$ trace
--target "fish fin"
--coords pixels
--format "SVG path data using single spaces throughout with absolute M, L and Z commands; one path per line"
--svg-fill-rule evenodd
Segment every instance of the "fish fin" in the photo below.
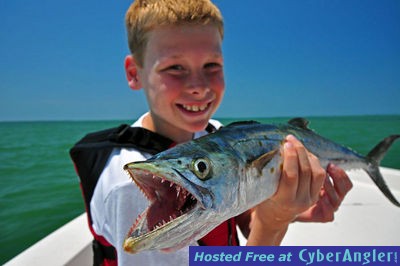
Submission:
M 392 135 L 388 137 L 387 137 L 384 139 L 379 143 L 370 151 L 366 157 L 375 164 L 379 165 L 384 156 L 390 147 L 393 143 L 395 141 L 399 138 L 400 138 L 400 135 Z
M 400 203 L 399 202 L 394 196 L 388 187 L 381 173 L 380 172 L 378 167 L 370 166 L 369 168 L 368 166 L 367 172 L 379 189 L 386 197 L 390 201 L 396 206 L 400 207 Z
M 396 206 L 400 207 L 399 201 L 394 197 L 392 193 L 388 187 L 379 170 L 379 165 L 384 156 L 394 141 L 400 138 L 400 135 L 393 135 L 384 139 L 371 150 L 366 157 L 369 163 L 368 167 L 366 170 L 369 175 L 374 182 L 386 197 Z
M 309 125 L 309 121 L 307 119 L 299 117 L 288 120 L 288 124 L 289 124 L 293 126 L 307 130 L 312 130 L 307 126 Z
M 263 168 L 269 163 L 272 159 L 279 151 L 279 149 L 276 149 L 263 154 L 251 162 L 251 167 L 255 168 L 260 176 L 261 176 Z
M 230 127 L 241 126 L 245 125 L 260 124 L 259 122 L 252 120 L 248 120 L 250 121 L 236 121 L 231 123 L 226 126 L 226 127 Z

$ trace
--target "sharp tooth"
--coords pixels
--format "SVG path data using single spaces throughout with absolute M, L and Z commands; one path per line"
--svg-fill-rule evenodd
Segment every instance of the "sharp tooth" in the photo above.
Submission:
M 170 186 L 171 187 L 174 185 L 171 181 Z
M 160 200 L 160 196 L 158 191 L 156 189 L 155 193 L 158 200 Z

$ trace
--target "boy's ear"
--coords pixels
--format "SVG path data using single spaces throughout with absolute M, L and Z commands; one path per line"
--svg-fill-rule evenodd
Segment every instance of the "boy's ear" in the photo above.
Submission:
M 134 90 L 138 90 L 142 88 L 142 86 L 138 73 L 138 65 L 135 59 L 132 55 L 128 55 L 125 59 L 125 63 L 124 67 L 125 67 L 126 76 L 128 83 L 129 87 Z

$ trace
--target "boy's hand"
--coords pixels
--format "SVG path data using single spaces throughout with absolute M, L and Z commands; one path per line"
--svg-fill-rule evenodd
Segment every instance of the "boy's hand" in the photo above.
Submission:
M 289 134 L 286 139 L 283 149 L 283 164 L 282 171 L 277 191 L 271 198 L 259 204 L 253 209 L 250 226 L 250 232 L 247 245 L 279 245 L 287 231 L 288 225 L 296 219 L 298 215 L 305 212 L 318 201 L 320 192 L 325 180 L 326 174 L 325 170 L 321 167 L 317 157 L 307 151 L 301 142 Z
M 344 171 L 340 168 L 330 163 L 327 168 L 328 175 L 325 179 L 324 185 L 320 193 L 320 197 L 316 204 L 310 208 L 306 211 L 302 213 L 297 217 L 296 221 L 307 222 L 328 222 L 333 221 L 334 217 L 334 212 L 338 209 L 340 205 L 347 193 L 351 190 L 352 186 L 352 182 Z
M 307 151 L 301 142 L 291 135 L 288 135 L 283 150 L 283 166 L 280 180 L 277 191 L 271 198 L 258 205 L 254 210 L 254 219 L 259 219 L 261 223 L 268 227 L 277 229 L 286 227 L 291 222 L 295 220 L 298 215 L 306 211 L 318 201 L 321 189 L 324 183 L 326 172 L 320 165 L 318 158 Z

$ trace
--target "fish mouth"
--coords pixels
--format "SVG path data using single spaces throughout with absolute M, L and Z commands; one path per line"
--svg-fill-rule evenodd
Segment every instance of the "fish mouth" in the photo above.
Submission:
M 171 229 L 182 223 L 194 212 L 199 209 L 204 208 L 201 203 L 200 196 L 196 191 L 190 192 L 181 185 L 174 182 L 168 177 L 169 174 L 162 174 L 154 169 L 143 169 L 150 167 L 149 164 L 143 163 L 133 164 L 127 164 L 124 168 L 135 183 L 149 201 L 149 205 L 145 211 L 139 215 L 133 225 L 130 229 L 127 237 L 124 243 L 124 250 L 133 253 L 138 252 L 143 247 L 143 243 L 157 237 L 160 233 Z M 177 169 L 172 170 L 178 175 L 183 176 Z M 163 251 L 168 251 L 169 247 L 165 246 Z

